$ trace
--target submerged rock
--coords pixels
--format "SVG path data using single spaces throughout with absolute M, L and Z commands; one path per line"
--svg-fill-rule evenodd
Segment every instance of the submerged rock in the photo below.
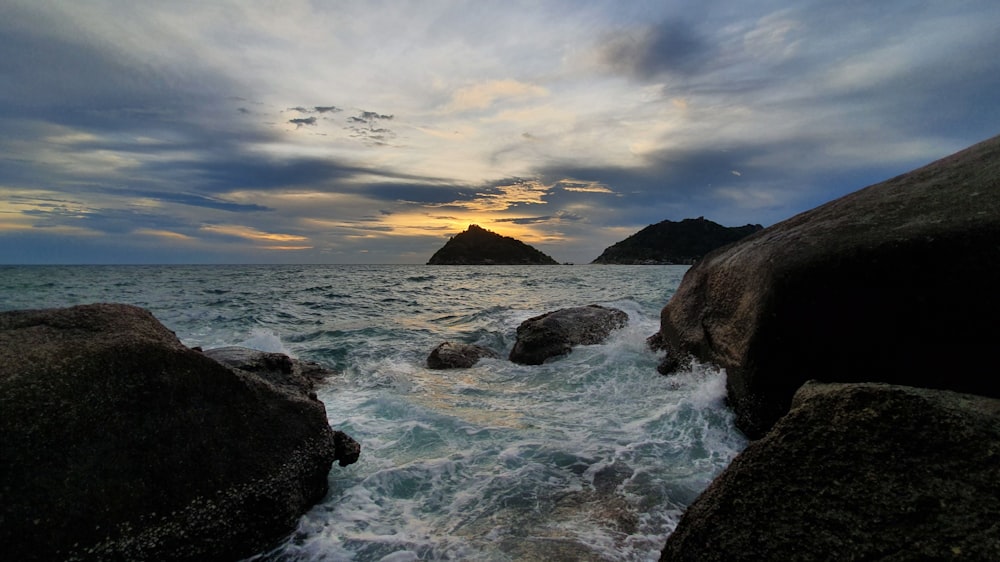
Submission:
M 427 359 L 428 368 L 437 370 L 461 368 L 470 368 L 483 358 L 499 358 L 498 354 L 492 350 L 478 345 L 450 341 L 441 343 L 430 354 Z
M 687 272 L 677 292 L 662 311 L 660 331 L 674 369 L 690 356 L 726 368 L 728 397 L 740 427 L 750 438 L 760 437 L 788 408 L 793 393 L 806 379 L 847 382 L 877 381 L 1000 396 L 1000 384 L 993 349 L 1000 338 L 1000 298 L 996 298 L 1000 275 L 1000 137 L 996 137 L 917 170 L 858 191 L 777 224 L 703 258 Z
M 575 345 L 591 345 L 603 342 L 613 330 L 624 327 L 628 320 L 627 314 L 623 311 L 598 305 L 589 305 L 558 310 L 525 320 L 517 329 L 517 340 L 508 358 L 513 362 L 532 365 L 542 364 L 547 358 L 568 354 Z
M 951 392 L 878 384 L 809 384 L 797 391 L 790 412 L 763 438 L 750 444 L 689 508 L 665 546 L 661 560 L 729 561 L 734 560 L 1000 560 L 1000 400 Z
M 0 553 L 5 560 L 97 559 L 162 560 L 236 559 L 256 553 L 293 529 L 300 515 L 325 495 L 331 462 L 356 456 L 356 444 L 345 435 L 338 439 L 328 424 L 324 404 L 285 384 L 278 386 L 244 369 L 231 369 L 183 345 L 146 310 L 129 305 L 99 304 L 71 308 L 0 313 L 0 482 L 3 486 L 0 501 Z

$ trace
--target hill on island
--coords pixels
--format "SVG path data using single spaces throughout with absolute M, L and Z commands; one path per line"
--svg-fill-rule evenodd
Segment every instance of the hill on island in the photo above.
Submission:
M 558 265 L 554 259 L 538 250 L 516 239 L 498 234 L 473 224 L 465 231 L 450 238 L 448 242 L 432 255 L 427 265 Z
M 591 263 L 597 264 L 692 264 L 710 251 L 736 241 L 763 229 L 760 224 L 749 224 L 739 227 L 726 227 L 702 217 L 695 219 L 685 219 L 679 222 L 667 220 L 646 227 L 625 239 L 605 249 L 603 253 Z

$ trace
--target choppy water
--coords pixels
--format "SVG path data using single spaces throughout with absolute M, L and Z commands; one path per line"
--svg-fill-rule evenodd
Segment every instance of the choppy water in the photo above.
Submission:
M 340 372 L 320 390 L 332 426 L 353 435 L 363 446 L 361 461 L 346 468 L 333 467 L 328 497 L 302 518 L 297 530 L 283 545 L 257 558 L 269 560 L 655 560 L 681 512 L 745 444 L 724 404 L 724 374 L 703 368 L 667 379 L 656 372 L 657 356 L 645 348 L 645 338 L 658 330 L 658 313 L 677 287 L 685 266 L 189 266 L 71 266 L 67 267 L 0 267 L 0 309 L 38 308 L 96 302 L 125 302 L 147 307 L 189 346 L 243 345 L 320 362 Z M 569 355 L 540 366 L 519 366 L 503 360 L 485 360 L 468 370 L 430 371 L 423 364 L 430 350 L 445 339 L 481 344 L 506 355 L 513 346 L 517 324 L 532 316 L 555 309 L 596 303 L 626 310 L 631 321 L 604 344 L 577 348 Z

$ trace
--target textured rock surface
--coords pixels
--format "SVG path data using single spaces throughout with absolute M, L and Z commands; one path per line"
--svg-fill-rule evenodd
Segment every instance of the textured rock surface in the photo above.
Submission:
M 625 239 L 605 249 L 603 253 L 591 263 L 597 264 L 692 264 L 711 251 L 741 239 L 762 229 L 761 225 L 747 225 L 739 227 L 726 227 L 702 217 L 695 219 L 685 219 L 679 222 L 667 220 L 646 227 Z
M 443 342 L 430 353 L 427 359 L 427 368 L 440 370 L 444 369 L 467 368 L 471 367 L 483 358 L 499 358 L 498 354 L 492 350 L 478 345 L 456 342 Z
M 501 235 L 471 224 L 467 230 L 453 237 L 429 259 L 428 265 L 558 265 L 554 259 L 529 245 L 511 237 Z
M 809 384 L 796 393 L 793 408 L 764 438 L 750 444 L 689 508 L 664 549 L 661 560 L 733 561 L 738 560 L 1000 560 L 1000 400 L 951 392 L 878 384 Z
M 728 369 L 728 395 L 740 428 L 751 437 L 759 437 L 787 410 L 794 391 L 807 379 L 848 382 L 877 381 L 1000 396 L 1000 379 L 992 349 L 1000 338 L 1000 302 L 996 289 L 1000 284 L 1000 140 L 999 136 L 904 175 L 858 191 L 777 224 L 705 257 L 688 271 L 678 290 L 662 312 L 660 332 L 671 362 L 689 355 Z
M 202 351 L 205 355 L 229 367 L 254 373 L 274 385 L 307 394 L 315 389 L 316 384 L 335 373 L 316 363 L 294 359 L 283 353 L 266 352 L 237 346 L 226 346 Z
M 281 388 L 316 399 L 314 389 L 318 383 L 336 373 L 316 363 L 293 358 L 281 353 L 267 352 L 236 346 L 227 346 L 203 351 L 204 354 L 238 373 L 241 371 L 261 377 L 270 383 Z M 357 461 L 360 455 L 361 445 L 342 431 L 333 431 L 335 457 L 340 466 L 346 466 Z
M 610 335 L 611 331 L 626 326 L 628 319 L 627 314 L 621 310 L 594 305 L 569 308 L 551 312 L 525 320 L 517 329 L 517 340 L 508 358 L 513 362 L 532 365 L 542 364 L 547 358 L 568 354 L 574 345 L 589 345 L 601 343 Z
M 59 309 L 0 313 L 0 439 L 4 445 L 0 466 L 0 558 L 7 560 L 94 559 L 235 559 L 255 553 L 292 529 L 301 513 L 325 494 L 329 469 L 337 456 L 337 443 L 321 403 L 300 392 L 276 386 L 247 371 L 230 369 L 183 345 L 147 311 L 133 306 L 104 304 Z

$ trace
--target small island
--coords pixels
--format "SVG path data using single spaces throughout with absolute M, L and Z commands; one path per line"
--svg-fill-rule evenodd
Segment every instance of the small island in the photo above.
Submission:
M 472 223 L 467 230 L 450 238 L 448 242 L 432 255 L 427 265 L 559 265 L 554 259 L 540 251 L 514 238 L 497 234 Z
M 646 227 L 625 239 L 605 249 L 603 253 L 591 263 L 598 264 L 692 264 L 711 251 L 741 239 L 763 229 L 760 224 L 749 224 L 738 227 L 726 227 L 702 217 L 694 219 L 685 219 L 679 222 L 667 220 Z

